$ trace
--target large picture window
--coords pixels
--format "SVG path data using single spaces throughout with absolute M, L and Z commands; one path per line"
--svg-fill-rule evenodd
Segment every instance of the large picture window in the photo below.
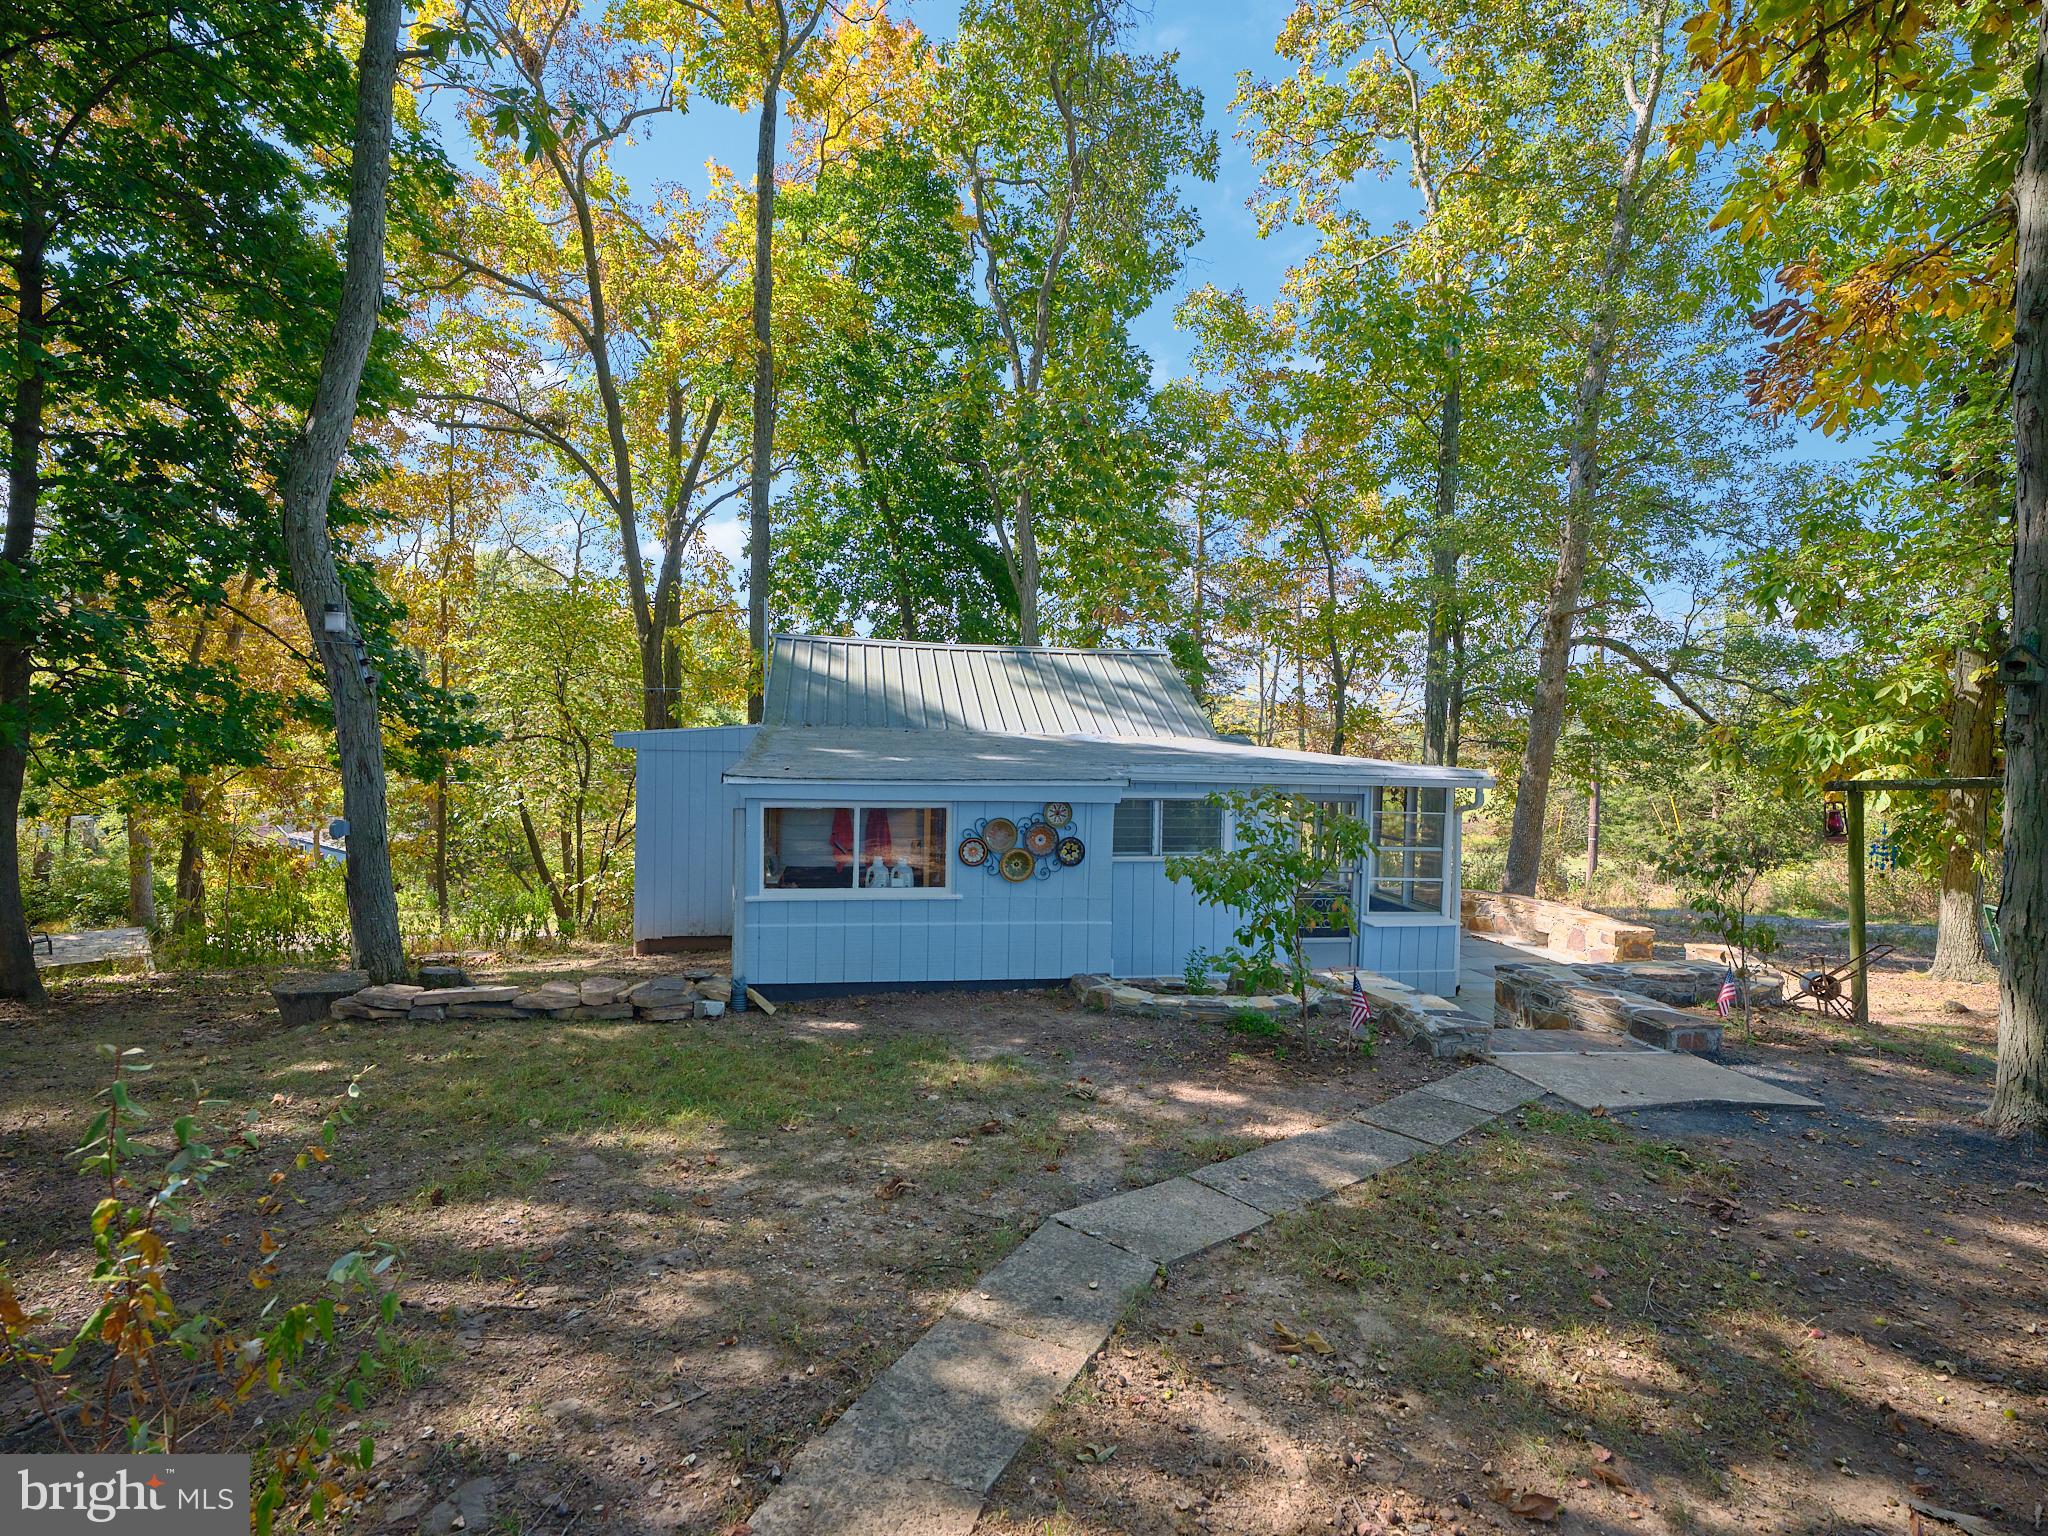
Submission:
M 1442 788 L 1377 788 L 1372 793 L 1372 835 L 1375 848 L 1373 877 L 1369 893 L 1369 911 L 1380 914 L 1444 915 L 1447 888 L 1445 876 L 1449 791 Z
M 1186 855 L 1221 849 L 1224 845 L 1224 814 L 1222 806 L 1205 799 L 1128 799 L 1118 803 L 1113 813 L 1112 854 L 1119 858 L 1151 858 Z
M 762 811 L 762 891 L 841 891 L 882 894 L 944 889 L 948 882 L 948 811 L 943 807 L 847 806 L 768 806 Z

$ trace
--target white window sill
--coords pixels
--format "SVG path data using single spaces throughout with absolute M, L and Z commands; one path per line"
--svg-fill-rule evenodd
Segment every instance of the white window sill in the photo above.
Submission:
M 1407 912 L 1368 912 L 1360 913 L 1362 921 L 1371 926 L 1407 926 L 1436 925 L 1455 926 L 1457 920 L 1443 913 Z
M 745 901 L 774 903 L 798 901 L 852 901 L 887 902 L 959 900 L 962 893 L 951 889 L 860 889 L 816 888 L 766 891 L 749 894 Z

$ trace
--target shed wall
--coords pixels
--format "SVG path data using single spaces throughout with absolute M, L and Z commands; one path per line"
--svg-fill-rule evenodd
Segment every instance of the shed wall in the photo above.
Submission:
M 759 727 L 729 726 L 634 734 L 636 794 L 634 934 L 636 942 L 675 938 L 716 938 L 732 934 L 734 849 L 733 808 L 739 804 L 738 792 L 722 784 L 722 775 L 745 750 Z
M 1232 945 L 1239 919 L 1235 911 L 1199 904 L 1190 886 L 1167 878 L 1163 859 L 1113 859 L 1111 882 L 1112 974 L 1131 978 L 1179 974 L 1193 949 L 1220 951 Z M 1357 937 L 1355 964 L 1421 990 L 1449 997 L 1457 986 L 1459 928 L 1454 916 L 1439 923 L 1413 920 L 1377 923 L 1365 918 Z M 1198 798 L 1212 791 L 1213 785 L 1156 782 L 1132 784 L 1127 798 Z M 1454 819 L 1447 868 L 1456 871 L 1462 818 Z M 1358 796 L 1357 785 L 1301 792 L 1335 798 Z M 1455 884 L 1449 895 L 1449 911 L 1458 911 Z M 1361 909 L 1364 883 L 1370 880 L 1369 862 L 1361 884 Z
M 1088 847 L 1084 864 L 1020 884 L 951 862 L 952 894 L 944 897 L 837 896 L 819 899 L 753 894 L 745 901 L 745 982 L 763 988 L 899 983 L 917 984 L 1052 980 L 1109 969 L 1111 943 L 1110 806 L 1075 802 L 1073 830 Z M 978 801 L 904 792 L 898 787 L 885 798 L 895 803 L 947 804 L 953 808 L 948 841 L 954 848 L 974 821 L 996 816 L 1019 817 L 1039 807 L 1018 798 Z M 757 889 L 761 806 L 782 799 L 773 795 L 749 801 L 746 817 L 750 887 Z M 1083 792 L 1049 785 L 1040 799 L 1062 799 Z

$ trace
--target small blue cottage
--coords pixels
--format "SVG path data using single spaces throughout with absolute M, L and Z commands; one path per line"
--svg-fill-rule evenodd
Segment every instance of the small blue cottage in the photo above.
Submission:
M 1460 788 L 1482 794 L 1490 779 L 1478 771 L 1257 747 L 1218 736 L 1164 652 L 944 645 L 781 635 L 772 644 L 761 725 L 625 733 L 614 739 L 637 754 L 635 944 L 644 953 L 731 941 L 734 976 L 770 997 L 915 987 L 1049 984 L 1082 973 L 1177 975 L 1192 950 L 1228 948 L 1237 922 L 1165 874 L 1167 857 L 1227 845 L 1233 830 L 1212 792 L 1270 786 L 1339 806 L 1368 820 L 1375 851 L 1340 879 L 1351 905 L 1309 917 L 1308 952 L 1317 965 L 1357 965 L 1427 991 L 1449 994 L 1458 975 Z

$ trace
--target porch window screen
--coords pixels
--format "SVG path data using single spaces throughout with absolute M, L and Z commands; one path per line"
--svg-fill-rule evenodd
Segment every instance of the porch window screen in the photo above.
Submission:
M 1354 892 L 1358 868 L 1355 860 L 1348 859 L 1299 900 L 1300 932 L 1303 937 L 1326 938 L 1348 938 L 1354 931 L 1355 896 Z M 1304 837 L 1314 837 L 1327 818 L 1340 816 L 1358 819 L 1360 808 L 1357 800 L 1319 800 L 1314 802 L 1314 826 L 1304 828 Z
M 1373 913 L 1443 915 L 1446 896 L 1445 863 L 1447 847 L 1448 791 L 1441 788 L 1380 788 L 1373 791 L 1372 830 L 1375 849 L 1373 878 L 1369 894 L 1369 908 Z
M 776 807 L 763 808 L 763 891 L 836 890 L 887 893 L 946 887 L 948 877 L 947 810 L 943 807 Z
M 1112 852 L 1118 858 L 1146 858 L 1193 854 L 1223 847 L 1223 809 L 1203 799 L 1138 799 L 1118 802 L 1113 817 Z

